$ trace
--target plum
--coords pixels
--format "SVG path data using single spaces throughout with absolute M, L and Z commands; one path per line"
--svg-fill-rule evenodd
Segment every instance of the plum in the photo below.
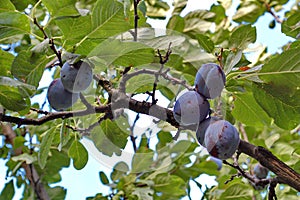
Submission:
M 72 93 L 64 89 L 62 82 L 60 78 L 53 80 L 49 86 L 47 93 L 47 98 L 49 103 L 52 108 L 58 111 L 62 111 L 65 110 L 69 108 L 77 101 L 79 97 L 79 93 Z
M 197 128 L 196 132 L 196 136 L 199 143 L 203 146 L 204 146 L 204 141 L 205 133 L 207 129 L 208 126 L 212 123 L 220 119 L 217 117 L 208 117 L 208 118 L 202 121 Z
M 253 172 L 256 178 L 257 177 L 259 179 L 263 179 L 267 177 L 269 170 L 260 164 L 258 163 L 254 166 L 253 171 Z
M 205 97 L 209 99 L 213 99 L 220 95 L 225 85 L 226 80 L 225 75 L 222 69 L 217 64 L 211 63 L 206 63 L 208 64 L 203 64 L 197 72 L 194 84 L 195 84 L 196 91 Z
M 214 161 L 212 162 L 216 163 L 217 167 L 218 166 L 217 170 L 220 171 L 222 167 L 222 163 L 223 163 L 221 159 L 216 158 L 212 156 L 209 156 L 207 159 L 207 161 Z
M 229 122 L 225 120 L 219 120 L 210 124 L 207 129 L 205 133 L 204 141 L 204 145 L 207 149 L 210 155 L 220 159 L 225 160 L 229 158 L 234 154 L 238 147 L 240 140 L 239 134 L 235 127 Z
M 209 113 L 209 110 L 210 106 L 208 101 L 203 97 L 195 91 L 188 91 L 178 98 L 175 104 L 173 111 L 174 117 L 177 122 L 182 125 L 189 125 L 196 124 L 205 119 Z
M 74 64 L 70 64 L 69 62 L 65 62 L 61 70 L 60 74 L 62 83 L 65 89 L 69 91 L 69 92 L 76 93 L 81 92 L 88 88 L 88 87 L 91 83 L 93 78 L 93 74 L 91 66 L 86 62 L 80 61 Z

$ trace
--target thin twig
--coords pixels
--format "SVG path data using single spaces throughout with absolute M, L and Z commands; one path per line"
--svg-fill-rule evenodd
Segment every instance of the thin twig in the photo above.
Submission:
M 137 151 L 136 138 L 134 135 L 134 128 L 136 124 L 140 117 L 140 113 L 137 113 L 137 114 L 134 121 L 132 126 L 130 128 L 130 137 L 133 147 L 134 152 L 135 152 Z
M 49 113 L 50 112 L 38 109 L 32 107 L 29 109 L 39 114 L 41 114 L 48 115 Z
M 55 44 L 53 38 L 50 38 L 48 36 L 43 27 L 39 25 L 39 24 L 36 18 L 34 18 L 33 21 L 35 25 L 40 29 L 44 36 L 44 40 L 45 39 L 49 38 L 49 43 L 50 45 L 51 50 L 54 52 L 57 57 L 58 58 L 60 67 L 64 66 L 63 65 L 61 54 L 61 52 L 56 50 Z
M 279 18 L 279 16 L 275 14 L 275 13 L 272 9 L 270 5 L 267 3 L 265 3 L 265 4 L 267 11 L 268 12 L 273 16 L 276 22 L 281 24 L 282 23 L 284 22 Z
M 194 90 L 192 89 L 194 88 L 187 84 L 185 80 L 181 80 L 173 77 L 169 75 L 168 74 L 168 73 L 170 69 L 166 69 L 166 70 L 160 73 L 158 71 L 149 69 L 140 69 L 142 70 L 137 70 L 131 73 L 128 73 L 123 76 L 120 82 L 119 87 L 120 92 L 121 92 L 125 93 L 126 89 L 126 82 L 132 78 L 138 75 L 143 74 L 147 74 L 156 75 L 156 74 L 162 77 L 167 80 L 171 81 L 171 83 L 175 84 L 179 84 L 183 86 L 189 90 Z
M 221 47 L 219 55 L 218 53 L 216 53 L 217 59 L 219 63 L 219 65 L 221 68 L 222 70 L 223 68 L 223 53 L 224 49 L 222 48 Z
M 80 98 L 82 103 L 85 105 L 87 109 L 92 109 L 93 107 L 86 99 L 84 95 L 81 93 L 80 94 Z
M 244 127 L 242 123 L 240 123 L 238 124 L 239 128 L 239 129 L 242 135 L 244 140 L 248 142 L 249 141 L 248 138 L 247 134 Z
M 82 136 L 90 135 L 90 133 L 95 127 L 99 126 L 101 122 L 107 119 L 113 119 L 113 117 L 112 113 L 105 113 L 105 115 L 101 117 L 98 121 L 92 124 L 87 128 L 84 129 L 78 128 L 73 127 L 69 125 L 67 125 L 65 126 L 73 131 L 80 132 Z
M 137 41 L 137 36 L 138 32 L 137 34 L 138 26 L 138 22 L 139 18 L 138 13 L 138 5 L 140 1 L 141 0 L 135 0 L 133 1 L 134 5 L 134 33 L 133 38 L 134 36 L 134 41 Z

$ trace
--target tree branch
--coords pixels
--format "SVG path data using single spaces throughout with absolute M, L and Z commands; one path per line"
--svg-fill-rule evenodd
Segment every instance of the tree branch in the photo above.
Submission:
M 44 116 L 37 119 L 18 118 L 18 117 L 7 116 L 0 113 L 0 117 L 1 121 L 11 122 L 19 125 L 40 125 L 48 121 L 60 118 L 67 118 L 75 116 L 82 116 L 91 114 L 96 113 L 106 113 L 121 108 L 127 108 L 138 113 L 149 115 L 165 121 L 178 128 L 195 130 L 194 127 L 180 127 L 174 118 L 172 111 L 166 108 L 161 107 L 157 105 L 153 105 L 152 103 L 143 101 L 143 102 L 128 98 L 121 98 L 121 94 L 119 91 L 114 91 L 120 99 L 113 101 L 108 105 L 102 106 L 93 107 L 93 109 L 89 109 L 81 111 L 62 112 L 50 113 Z M 275 173 L 278 177 L 278 182 L 287 184 L 300 192 L 300 175 L 280 160 L 269 151 L 262 147 L 251 144 L 241 139 L 238 151 L 246 154 L 254 158 L 271 171 Z

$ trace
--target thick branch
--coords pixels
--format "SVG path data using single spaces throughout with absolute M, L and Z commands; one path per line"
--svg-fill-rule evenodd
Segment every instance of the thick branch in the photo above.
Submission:
M 104 113 L 111 112 L 111 109 L 115 110 L 121 108 L 127 108 L 138 113 L 149 115 L 165 121 L 176 127 L 180 126 L 179 125 L 174 118 L 173 113 L 171 110 L 153 104 L 149 102 L 143 102 L 132 99 L 126 97 L 124 93 L 118 93 L 118 91 L 113 91 L 115 98 L 110 104 L 103 106 L 93 107 L 93 109 L 89 109 L 81 111 L 64 112 L 50 113 L 49 114 L 37 119 L 30 119 L 7 116 L 6 115 L 0 116 L 1 121 L 5 121 L 15 123 L 19 125 L 40 125 L 48 121 L 60 118 L 66 118 L 76 116 L 80 116 L 87 115 L 95 113 Z M 239 152 L 244 153 L 254 158 L 259 161 L 262 165 L 266 167 L 277 175 L 279 183 L 284 183 L 300 191 L 300 174 L 299 174 L 281 161 L 269 151 L 262 147 L 253 145 L 243 140 L 241 140 L 239 147 Z M 180 127 L 181 128 L 196 130 L 192 127 Z
M 254 158 L 258 161 L 260 162 L 260 164 L 267 168 L 278 176 L 278 181 L 289 185 L 299 191 L 300 191 L 300 174 L 299 174 L 283 162 L 280 160 L 269 151 L 266 149 L 260 146 L 256 146 L 242 140 L 241 141 L 239 146 L 239 150 L 244 153 Z

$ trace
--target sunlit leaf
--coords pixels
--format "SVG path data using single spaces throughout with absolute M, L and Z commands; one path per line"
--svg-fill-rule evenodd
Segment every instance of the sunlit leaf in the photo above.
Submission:
M 244 200 L 251 199 L 253 195 L 253 190 L 250 190 L 248 186 L 242 183 L 236 183 L 231 185 L 227 188 L 226 189 L 221 195 L 220 199 L 229 199 Z
M 43 4 L 45 4 L 45 5 L 53 18 L 57 17 L 66 16 L 78 16 L 79 14 L 75 6 L 76 0 L 66 0 L 62 1 L 58 0 L 42 0 Z
M 290 16 L 287 20 L 283 21 L 281 28 L 283 33 L 284 33 L 288 36 L 294 37 L 295 38 L 300 37 L 300 25 L 299 20 L 300 16 L 300 12 L 296 12 L 296 13 Z
M 55 133 L 56 127 L 52 127 L 52 128 L 48 130 L 45 134 L 42 139 L 41 146 L 41 147 L 38 154 L 38 160 L 39 164 L 42 169 L 44 168 L 47 162 L 48 154 L 49 156 L 50 149 Z
M 30 51 L 21 51 L 16 57 L 12 65 L 12 66 L 11 70 L 13 75 L 19 80 L 24 82 L 25 83 L 38 87 L 39 82 L 45 69 L 46 64 L 49 62 L 49 58 L 47 58 L 45 54 L 37 54 Z
M 242 25 L 235 29 L 232 33 L 230 38 L 229 39 L 229 45 L 231 48 L 244 49 L 251 43 L 254 43 L 256 40 L 256 28 L 251 26 L 250 24 L 248 25 Z
M 78 140 L 74 140 L 69 149 L 68 154 L 73 160 L 73 165 L 75 169 L 79 170 L 81 169 L 87 164 L 88 160 L 88 153 L 86 149 Z
M 24 14 L 18 12 L 14 12 L 10 11 L 8 12 L 0 12 L 0 43 L 13 42 L 15 42 L 20 39 L 15 37 L 18 35 L 23 34 L 30 33 L 30 21 L 28 17 Z
M 238 120 L 247 125 L 252 126 L 259 126 L 270 125 L 271 121 L 270 117 L 265 112 L 256 101 L 252 93 L 246 92 L 244 93 L 239 93 L 235 95 L 234 108 L 232 111 L 232 115 Z
M 15 194 L 14 183 L 13 183 L 14 181 L 12 180 L 7 183 L 5 185 L 3 189 L 0 194 L 0 199 L 4 199 L 2 200 L 9 199 L 13 199 L 13 198 Z

